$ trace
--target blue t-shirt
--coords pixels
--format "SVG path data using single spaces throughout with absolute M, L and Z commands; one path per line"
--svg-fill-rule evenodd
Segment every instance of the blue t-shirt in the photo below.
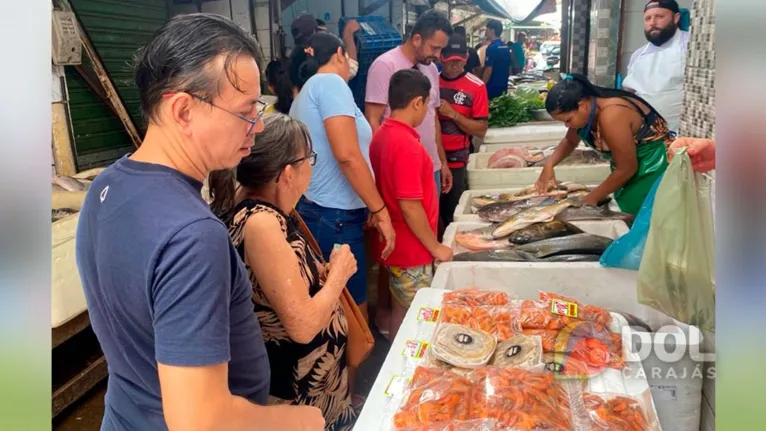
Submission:
M 252 286 L 244 266 L 231 243 L 226 227 L 213 215 L 201 196 L 201 183 L 167 167 L 133 161 L 126 156 L 102 172 L 91 185 L 80 213 L 76 237 L 76 258 L 87 302 L 90 320 L 106 358 L 109 374 L 102 430 L 167 430 L 162 409 L 157 363 L 173 366 L 204 366 L 228 363 L 229 387 L 232 393 L 262 405 L 267 404 L 270 379 L 270 368 L 259 324 L 251 302 Z
M 507 92 L 508 86 L 508 80 L 510 75 L 511 59 L 511 51 L 509 47 L 499 39 L 495 39 L 486 49 L 485 63 L 485 67 L 491 67 L 492 71 L 487 86 L 488 96 L 491 100 Z
M 515 60 L 516 65 L 521 69 L 525 68 L 526 63 L 526 59 L 523 47 L 521 43 L 517 42 L 513 42 L 512 47 L 512 54 Z
M 305 84 L 291 106 L 290 116 L 305 123 L 310 133 L 314 150 L 317 154 L 317 160 L 312 172 L 310 183 L 305 195 L 310 200 L 323 207 L 347 210 L 366 208 L 365 204 L 356 193 L 343 174 L 332 152 L 324 124 L 325 120 L 333 117 L 342 116 L 350 117 L 355 119 L 358 142 L 362 154 L 369 167 L 369 148 L 372 137 L 372 129 L 361 111 L 356 104 L 352 93 L 346 82 L 338 74 L 324 73 L 314 75 Z

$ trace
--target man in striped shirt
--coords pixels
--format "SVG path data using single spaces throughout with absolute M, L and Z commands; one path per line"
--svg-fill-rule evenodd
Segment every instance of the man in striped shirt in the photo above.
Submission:
M 456 34 L 450 37 L 448 44 L 442 51 L 443 70 L 440 76 L 440 96 L 439 119 L 441 127 L 443 145 L 447 161 L 453 177 L 453 187 L 448 193 L 441 196 L 440 209 L 441 220 L 445 227 L 452 222 L 455 209 L 461 195 L 467 188 L 466 166 L 471 149 L 471 140 L 472 136 L 483 137 L 486 133 L 488 126 L 489 106 L 486 86 L 480 78 L 464 70 L 468 57 L 468 49 L 465 38 Z

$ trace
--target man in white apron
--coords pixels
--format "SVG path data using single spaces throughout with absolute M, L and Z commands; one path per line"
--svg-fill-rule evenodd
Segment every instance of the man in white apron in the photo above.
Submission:
M 680 11 L 678 3 L 674 0 L 653 0 L 645 5 L 644 20 L 645 35 L 649 42 L 637 50 L 631 57 L 623 87 L 625 90 L 634 92 L 652 105 L 666 120 L 671 131 L 678 131 L 684 93 L 683 88 L 689 33 L 679 29 Z

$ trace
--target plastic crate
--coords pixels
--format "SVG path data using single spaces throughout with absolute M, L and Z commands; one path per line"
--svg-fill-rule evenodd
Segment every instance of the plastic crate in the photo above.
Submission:
M 346 22 L 350 19 L 354 19 L 360 24 L 361 28 L 355 35 L 359 67 L 356 77 L 349 82 L 349 86 L 360 109 L 364 112 L 364 103 L 368 70 L 376 58 L 382 54 L 402 44 L 402 35 L 381 16 L 342 17 L 338 24 L 341 35 Z

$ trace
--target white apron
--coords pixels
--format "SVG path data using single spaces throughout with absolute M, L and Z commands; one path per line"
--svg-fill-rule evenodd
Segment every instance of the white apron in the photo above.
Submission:
M 651 104 L 666 120 L 671 131 L 678 131 L 684 94 L 683 86 L 686 61 L 686 51 L 681 41 L 681 30 L 678 30 L 673 38 L 650 54 L 645 54 L 651 44 L 646 45 L 637 59 L 629 66 L 623 86 L 636 90 L 636 94 Z

